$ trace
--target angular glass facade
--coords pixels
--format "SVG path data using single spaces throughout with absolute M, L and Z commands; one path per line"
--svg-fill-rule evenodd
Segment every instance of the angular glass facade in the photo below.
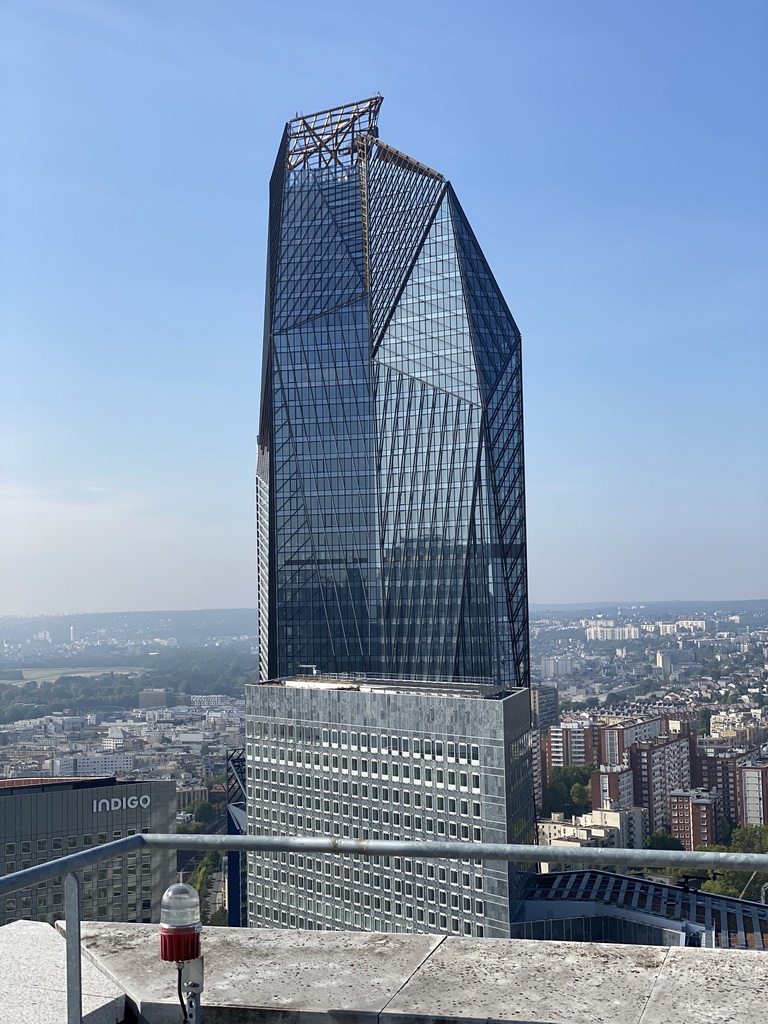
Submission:
M 290 121 L 285 130 L 272 179 L 262 406 L 259 441 L 259 590 L 261 679 L 281 677 L 311 663 L 325 672 L 495 680 L 515 686 L 528 685 L 528 663 L 520 335 L 450 184 L 441 175 L 379 141 L 376 124 L 381 97 Z

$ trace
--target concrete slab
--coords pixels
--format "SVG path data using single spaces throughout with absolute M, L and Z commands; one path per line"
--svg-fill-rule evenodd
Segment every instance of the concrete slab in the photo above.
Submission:
M 252 930 L 251 929 L 204 928 L 205 983 L 202 1004 L 206 1024 L 249 1020 L 267 1024 L 300 1021 L 304 1023 L 375 1021 L 389 1001 L 441 943 L 444 937 L 370 933 Z M 83 952 L 106 976 L 114 980 L 134 1003 L 148 1024 L 179 1024 L 175 965 L 160 962 L 158 927 L 154 925 L 82 923 Z
M 0 962 L 3 966 L 0 975 L 0 1024 L 61 1024 L 67 1017 L 65 940 L 50 925 L 41 922 L 19 921 L 0 927 Z M 122 992 L 83 958 L 82 962 L 83 1024 L 117 1024 L 123 1020 L 125 1000 Z
M 602 1024 L 638 1024 L 669 950 L 659 947 L 535 941 L 448 938 L 390 1002 L 379 1020 L 381 1024 L 422 1024 L 459 1020 L 464 1024 L 499 1022 L 506 1024 Z
M 205 1024 L 367 1024 L 604 1024 L 676 1024 L 690 1018 L 701 1024 L 764 1024 L 768 979 L 767 952 L 514 940 L 478 940 L 448 937 L 367 933 L 277 931 L 205 928 L 203 936 L 207 980 L 202 1002 Z M 93 964 L 131 999 L 147 1024 L 179 1024 L 175 965 L 161 963 L 156 925 L 82 923 L 86 993 L 86 1011 L 90 1014 L 93 983 L 86 970 Z M 64 1019 L 64 943 L 46 925 L 24 924 L 0 929 L 0 955 L 7 967 L 0 985 L 0 1024 L 60 1024 Z M 52 939 L 61 962 L 58 976 L 50 973 L 48 966 Z M 117 1018 L 88 1017 L 87 1024 L 112 1024 Z M 37 974 L 49 979 L 41 992 Z
M 672 948 L 668 953 L 642 1018 L 642 1024 L 677 1024 L 685 1020 L 695 1020 L 697 1024 L 764 1024 L 768 1018 L 766 995 L 768 991 L 768 952 L 746 950 Z

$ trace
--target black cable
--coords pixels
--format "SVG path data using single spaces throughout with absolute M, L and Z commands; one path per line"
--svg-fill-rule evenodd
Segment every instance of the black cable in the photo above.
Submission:
M 182 1009 L 183 1017 L 183 1024 L 188 1024 L 189 1019 L 185 1002 L 182 991 L 182 966 L 178 966 L 178 984 L 177 988 L 179 1001 Z

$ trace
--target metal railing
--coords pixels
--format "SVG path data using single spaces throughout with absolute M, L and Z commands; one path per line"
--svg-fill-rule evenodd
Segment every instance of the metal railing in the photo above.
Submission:
M 67 1024 L 82 1024 L 80 924 L 80 880 L 76 872 L 141 848 L 194 851 L 215 850 L 221 852 L 234 851 L 315 853 L 369 857 L 386 856 L 405 856 L 418 859 L 484 860 L 529 863 L 563 863 L 598 867 L 671 868 L 768 872 L 768 854 L 700 851 L 646 850 L 584 847 L 566 848 L 560 847 L 447 841 L 327 839 L 320 837 L 192 835 L 142 833 L 121 839 L 0 877 L 0 897 L 65 874 L 64 899 L 66 938 L 67 993 Z

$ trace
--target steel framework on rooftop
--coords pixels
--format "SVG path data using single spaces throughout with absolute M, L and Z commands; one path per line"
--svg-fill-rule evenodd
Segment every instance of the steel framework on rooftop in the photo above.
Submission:
M 378 95 L 370 98 L 307 115 L 298 115 L 287 124 L 288 144 L 286 162 L 288 170 L 294 170 L 300 167 L 318 169 L 349 166 L 356 154 L 356 138 L 360 135 L 375 134 L 378 115 L 383 99 Z

